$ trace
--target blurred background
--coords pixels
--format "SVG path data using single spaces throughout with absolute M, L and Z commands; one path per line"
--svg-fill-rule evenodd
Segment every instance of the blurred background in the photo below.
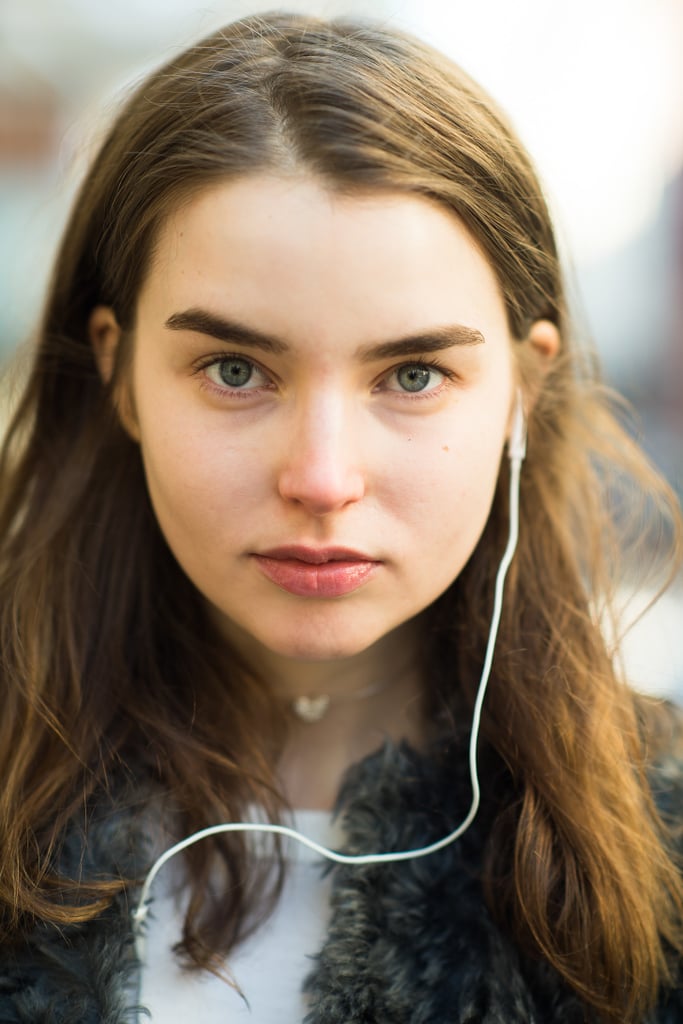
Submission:
M 234 17 L 278 7 L 324 15 L 360 14 L 411 30 L 450 54 L 489 90 L 506 109 L 534 157 L 546 187 L 569 264 L 577 317 L 602 356 L 606 379 L 630 399 L 641 417 L 643 443 L 679 494 L 683 496 L 683 0 L 573 0 L 572 4 L 551 4 L 543 0 L 367 0 L 290 0 L 281 4 L 243 0 L 59 0 L 0 0 L 0 360 L 5 363 L 35 325 L 62 224 L 89 155 L 126 92 L 144 73 L 193 40 Z M 637 685 L 683 700 L 683 598 L 680 586 L 643 618 L 629 636 L 625 653 Z

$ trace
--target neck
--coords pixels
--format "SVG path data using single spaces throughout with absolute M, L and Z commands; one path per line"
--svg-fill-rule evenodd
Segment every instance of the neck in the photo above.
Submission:
M 279 776 L 286 796 L 293 807 L 331 809 L 335 804 L 341 781 L 351 765 L 376 750 L 389 740 L 395 742 L 406 740 L 417 747 L 425 740 L 421 679 L 412 669 L 388 687 L 363 699 L 331 702 L 324 716 L 311 724 L 292 717 L 288 738 L 279 768 Z
M 349 766 L 375 750 L 388 740 L 397 742 L 403 739 L 420 746 L 425 734 L 422 703 L 423 683 L 418 665 L 418 625 L 411 621 L 384 637 L 368 649 L 350 657 L 315 661 L 283 657 L 274 652 L 255 647 L 248 641 L 238 645 L 247 662 L 267 683 L 272 692 L 291 711 L 288 737 L 279 767 L 279 775 L 284 795 L 293 807 L 330 809 L 334 805 L 341 780 Z M 293 701 L 304 697 L 313 702 L 326 698 L 325 712 L 315 721 L 305 721 L 292 711 Z

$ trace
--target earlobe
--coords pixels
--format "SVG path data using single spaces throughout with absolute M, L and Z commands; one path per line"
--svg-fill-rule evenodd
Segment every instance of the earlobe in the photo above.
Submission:
M 101 378 L 106 385 L 112 381 L 115 358 L 121 335 L 121 330 L 113 310 L 106 306 L 97 306 L 91 313 L 88 324 L 88 330 L 98 370 Z

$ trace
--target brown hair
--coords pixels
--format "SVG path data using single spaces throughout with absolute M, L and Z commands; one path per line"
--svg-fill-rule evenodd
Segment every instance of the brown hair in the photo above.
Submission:
M 549 317 L 560 329 L 564 350 L 543 383 L 520 361 L 525 386 L 535 393 L 522 487 L 520 543 L 509 584 L 484 722 L 485 737 L 504 759 L 519 789 L 520 799 L 500 813 L 489 841 L 485 878 L 492 910 L 516 942 L 547 959 L 587 1002 L 612 1021 L 639 1021 L 669 977 L 665 949 L 682 949 L 683 893 L 669 838 L 656 812 L 645 773 L 655 754 L 654 711 L 621 681 L 599 627 L 635 536 L 627 514 L 644 493 L 653 517 L 674 524 L 667 553 L 679 544 L 674 500 L 622 429 L 588 359 L 579 358 L 569 327 L 555 243 L 543 195 L 524 149 L 490 99 L 449 60 L 409 37 L 370 24 L 277 15 L 241 20 L 190 49 L 146 80 L 129 99 L 104 143 L 79 193 L 58 257 L 32 370 L 5 443 L 0 470 L 0 627 L 3 715 L 0 724 L 2 870 L 0 888 L 5 936 L 15 936 L 34 918 L 66 923 L 95 915 L 123 882 L 57 879 L 52 868 L 64 827 L 122 766 L 148 771 L 171 796 L 185 832 L 240 814 L 257 800 L 274 820 L 283 808 L 272 773 L 284 726 L 268 695 L 212 632 L 200 597 L 175 563 L 158 530 L 147 497 L 138 449 L 118 422 L 112 396 L 125 368 L 125 342 L 109 388 L 96 373 L 86 325 L 95 305 L 111 304 L 128 340 L 134 328 L 136 300 L 164 216 L 207 184 L 258 171 L 307 171 L 335 191 L 405 190 L 433 197 L 462 218 L 497 272 L 514 338 L 523 340 L 533 320 Z M 490 520 L 470 563 L 430 614 L 438 636 L 442 701 L 459 692 L 471 701 L 488 629 L 493 579 L 506 532 L 506 469 L 503 465 Z M 185 927 L 184 951 L 197 964 L 209 965 L 242 935 L 264 880 L 247 887 L 245 843 L 234 836 L 195 847 L 188 859 L 192 896 Z M 219 907 L 206 907 L 201 893 L 218 854 L 230 895 Z

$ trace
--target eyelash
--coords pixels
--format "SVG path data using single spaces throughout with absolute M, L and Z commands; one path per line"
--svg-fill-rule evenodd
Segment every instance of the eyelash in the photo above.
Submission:
M 444 380 L 429 390 L 412 392 L 396 389 L 386 389 L 395 394 L 400 394 L 403 398 L 411 401 L 426 400 L 440 395 L 444 387 L 457 381 L 459 377 L 453 370 L 434 359 L 421 359 L 402 362 L 392 367 L 382 375 L 379 384 L 406 367 L 426 368 L 441 374 Z M 272 385 L 263 385 L 252 388 L 231 388 L 226 385 L 221 387 L 204 375 L 200 386 L 226 400 L 243 400 L 263 390 L 270 390 Z M 207 356 L 193 364 L 193 375 L 201 375 L 210 367 L 233 359 L 243 361 L 270 379 L 270 374 L 255 361 L 238 353 L 221 353 Z

